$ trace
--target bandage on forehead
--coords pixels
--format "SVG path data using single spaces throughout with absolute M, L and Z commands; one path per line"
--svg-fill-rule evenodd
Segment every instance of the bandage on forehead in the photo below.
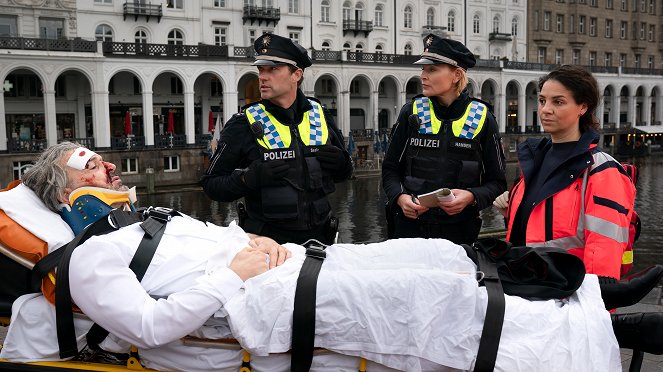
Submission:
M 67 166 L 77 170 L 82 170 L 86 169 L 86 166 L 90 159 L 92 157 L 97 154 L 95 152 L 84 147 L 77 147 L 71 155 L 67 162 Z

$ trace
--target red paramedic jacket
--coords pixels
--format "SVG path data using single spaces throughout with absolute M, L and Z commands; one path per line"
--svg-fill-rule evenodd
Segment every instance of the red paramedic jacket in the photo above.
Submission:
M 552 246 L 562 248 L 582 259 L 588 273 L 619 278 L 623 255 L 627 246 L 629 235 L 629 226 L 633 212 L 636 189 L 620 163 L 597 147 L 598 134 L 590 130 L 582 134 L 572 156 L 554 170 L 537 193 L 534 206 L 528 220 L 525 239 L 528 246 Z M 550 139 L 529 139 L 518 146 L 518 156 L 522 175 L 513 188 L 509 199 L 507 240 L 510 240 L 513 220 L 522 200 L 526 187 L 526 182 L 539 167 L 544 154 L 552 144 Z

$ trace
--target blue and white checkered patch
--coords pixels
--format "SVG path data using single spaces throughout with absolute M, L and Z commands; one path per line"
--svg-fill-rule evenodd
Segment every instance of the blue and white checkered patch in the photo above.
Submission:
M 420 126 L 419 131 L 420 134 L 431 134 L 433 133 L 431 117 L 430 100 L 426 97 L 420 97 L 415 100 L 415 105 L 420 122 Z
M 269 117 L 262 107 L 258 104 L 250 106 L 247 111 L 256 121 L 260 121 L 263 125 L 265 137 L 269 144 L 271 149 L 282 148 L 286 148 L 280 137 L 278 131 L 271 121 Z
M 321 116 L 320 109 L 318 105 L 315 101 L 309 100 L 313 108 L 307 113 L 309 114 L 310 130 L 309 146 L 323 145 L 323 141 L 322 138 L 323 134 L 321 124 Z
M 471 139 L 474 137 L 475 132 L 479 125 L 481 119 L 486 108 L 486 106 L 480 102 L 472 101 L 470 109 L 468 115 L 461 131 L 458 137 L 460 138 Z

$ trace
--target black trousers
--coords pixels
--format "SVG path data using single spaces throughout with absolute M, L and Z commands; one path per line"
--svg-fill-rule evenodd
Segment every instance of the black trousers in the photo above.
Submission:
M 477 240 L 481 228 L 482 222 L 480 217 L 471 218 L 465 221 L 450 223 L 424 221 L 419 219 L 410 219 L 399 213 L 394 220 L 395 225 L 394 238 L 440 238 L 449 240 L 457 244 L 471 244 Z

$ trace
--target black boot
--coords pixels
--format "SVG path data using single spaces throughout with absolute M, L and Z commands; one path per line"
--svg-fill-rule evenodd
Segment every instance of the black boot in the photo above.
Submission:
M 634 305 L 650 292 L 653 289 L 663 276 L 663 265 L 653 265 L 620 281 L 610 277 L 605 277 L 599 276 L 599 282 L 602 296 L 606 309 L 613 309 L 626 306 Z
M 613 329 L 620 348 L 626 348 L 645 352 L 658 355 L 663 354 L 663 313 L 634 313 L 630 314 L 619 314 L 611 315 Z

